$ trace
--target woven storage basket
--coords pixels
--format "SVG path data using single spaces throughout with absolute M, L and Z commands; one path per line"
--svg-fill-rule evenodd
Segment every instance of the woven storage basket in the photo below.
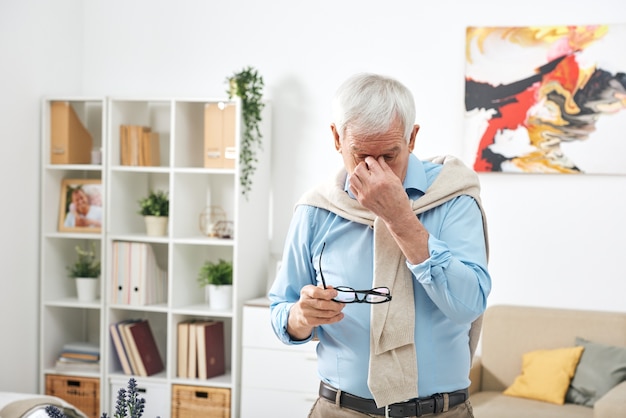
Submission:
M 56 396 L 70 403 L 82 411 L 88 416 L 92 418 L 98 418 L 100 406 L 100 387 L 98 378 L 91 378 L 61 375 L 46 374 L 46 395 Z
M 201 386 L 177 385 L 172 385 L 172 418 L 230 418 L 230 389 Z

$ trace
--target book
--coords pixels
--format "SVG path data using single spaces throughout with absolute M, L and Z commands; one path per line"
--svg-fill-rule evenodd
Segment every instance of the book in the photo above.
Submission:
M 196 358 L 196 362 L 197 378 L 202 379 L 207 379 L 206 366 L 206 356 L 205 327 L 213 321 L 201 321 L 192 325 L 195 329 Z
M 93 139 L 90 132 L 84 126 L 70 102 L 64 101 L 54 101 L 50 103 L 50 160 L 51 164 L 89 164 L 91 161 L 91 153 L 93 146 Z
M 127 352 L 118 328 L 118 323 L 114 323 L 109 326 L 111 336 L 120 365 L 123 371 L 127 375 L 133 374 L 130 364 L 128 354 Z
M 57 360 L 55 365 L 55 369 L 60 372 L 99 372 L 100 368 L 100 364 L 99 361 L 91 362 L 87 361 L 75 360 L 61 357 Z
M 129 362 L 131 370 L 131 374 L 135 375 L 139 375 L 138 356 L 137 348 L 132 339 L 130 333 L 127 326 L 140 320 L 128 320 L 118 323 L 118 328 Z
M 129 324 L 127 328 L 131 335 L 131 339 L 130 346 L 132 351 L 136 350 L 137 356 L 138 376 L 151 376 L 164 370 L 164 365 L 154 336 L 148 320 L 141 320 L 141 321 Z
M 70 359 L 84 361 L 99 361 L 99 354 L 84 353 L 66 352 L 62 352 L 61 354 L 61 358 L 65 358 Z
M 189 328 L 192 321 L 182 321 L 177 324 L 177 377 L 183 378 L 187 378 L 188 374 L 189 334 Z
M 100 355 L 100 351 L 99 344 L 95 343 L 78 341 L 80 342 L 72 342 L 64 344 L 62 350 L 62 355 L 66 355 L 68 357 L 80 358 L 85 359 L 98 360 Z
M 160 166 L 160 150 L 159 133 L 147 131 L 142 133 L 142 137 L 140 159 L 140 165 L 145 166 Z
M 156 166 L 160 165 L 160 149 L 159 134 L 151 131 L 150 127 L 138 125 L 120 125 L 120 164 L 126 166 Z
M 197 378 L 197 354 L 196 331 L 196 327 L 191 325 L 189 327 L 188 343 L 187 368 L 187 378 Z
M 198 360 L 197 368 L 198 370 L 198 378 L 205 379 L 221 375 L 225 373 L 224 325 L 222 321 L 204 321 L 195 325 L 196 331 L 197 354 Z

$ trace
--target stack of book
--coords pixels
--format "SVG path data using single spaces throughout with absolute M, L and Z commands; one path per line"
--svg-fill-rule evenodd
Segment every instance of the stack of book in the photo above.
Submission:
M 100 349 L 98 344 L 85 342 L 72 342 L 64 345 L 59 358 L 56 363 L 55 367 L 57 371 L 68 372 L 98 372 L 100 365 Z
M 186 321 L 179 322 L 177 326 L 177 334 L 178 347 L 177 358 L 178 362 L 177 367 L 177 376 L 183 378 L 191 378 L 206 379 L 225 374 L 224 324 L 222 321 L 202 320 L 191 319 Z
M 158 373 L 164 370 L 164 364 L 149 323 L 147 319 L 128 319 L 110 325 L 110 330 L 111 336 L 119 362 L 121 368 L 126 375 L 133 375 L 145 377 Z
M 120 125 L 120 159 L 121 165 L 132 166 L 160 166 L 160 149 L 159 134 L 151 131 L 150 127 L 135 125 Z
M 167 272 L 158 266 L 153 250 L 150 244 L 137 242 L 113 241 L 113 265 L 111 289 L 111 303 L 142 306 L 165 302 L 167 293 Z

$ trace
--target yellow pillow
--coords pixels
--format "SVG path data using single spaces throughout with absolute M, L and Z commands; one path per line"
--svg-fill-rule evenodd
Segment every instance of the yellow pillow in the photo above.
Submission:
M 533 399 L 561 405 L 564 404 L 565 396 L 583 351 L 584 347 L 578 346 L 576 347 L 533 351 L 523 355 L 522 374 L 515 379 L 514 383 L 503 392 L 506 395 Z

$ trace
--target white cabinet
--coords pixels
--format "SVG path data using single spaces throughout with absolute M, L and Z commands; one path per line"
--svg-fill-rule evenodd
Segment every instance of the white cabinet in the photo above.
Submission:
M 41 354 L 42 374 L 55 370 L 54 364 L 63 344 L 72 341 L 94 341 L 100 344 L 102 358 L 100 372 L 91 375 L 101 378 L 101 412 L 110 412 L 115 389 L 130 378 L 121 369 L 109 333 L 109 325 L 125 319 L 149 319 L 165 368 L 162 372 L 148 377 L 135 377 L 139 385 L 165 391 L 166 396 L 159 396 L 159 417 L 170 417 L 172 384 L 224 388 L 231 390 L 231 417 L 239 417 L 241 363 L 242 309 L 244 301 L 262 295 L 265 291 L 269 250 L 270 112 L 267 104 L 263 114 L 263 146 L 259 153 L 251 191 L 246 197 L 241 194 L 238 160 L 233 168 L 204 168 L 204 109 L 207 104 L 226 103 L 226 98 L 178 98 L 110 97 L 98 100 L 74 100 L 78 108 L 85 109 L 85 124 L 97 139 L 94 146 L 103 149 L 102 165 L 54 165 L 48 163 L 50 135 L 48 131 L 50 99 L 43 100 L 42 142 L 43 154 L 41 219 L 42 223 L 41 252 L 42 311 L 41 318 Z M 121 303 L 112 297 L 113 252 L 114 242 L 141 242 L 149 245 L 160 268 L 167 272 L 167 287 L 163 302 L 147 305 Z M 177 377 L 177 323 L 192 318 L 224 321 L 226 374 L 205 380 Z M 57 232 L 61 180 L 70 177 L 102 179 L 104 219 L 100 233 Z M 93 304 L 78 303 L 73 295 L 72 282 L 65 275 L 65 265 L 73 261 L 75 244 L 95 240 L 102 259 L 101 299 Z M 204 292 L 197 283 L 198 272 L 205 260 L 233 260 L 233 309 L 213 312 L 205 301 Z M 159 164 L 152 166 L 122 165 L 120 125 L 141 125 L 158 134 Z M 169 222 L 166 236 L 147 236 L 138 201 L 152 190 L 165 190 L 170 196 Z M 229 238 L 208 237 L 200 228 L 200 216 L 208 204 L 220 207 L 232 223 L 233 233 Z M 240 101 L 231 101 L 237 108 L 234 130 L 238 142 L 241 137 Z
M 270 322 L 270 314 L 266 298 L 249 301 L 244 307 L 242 382 L 242 417 L 268 416 L 289 418 L 299 416 L 307 416 L 317 397 L 319 382 L 315 349 L 315 342 L 291 346 L 283 344 L 274 334 Z

